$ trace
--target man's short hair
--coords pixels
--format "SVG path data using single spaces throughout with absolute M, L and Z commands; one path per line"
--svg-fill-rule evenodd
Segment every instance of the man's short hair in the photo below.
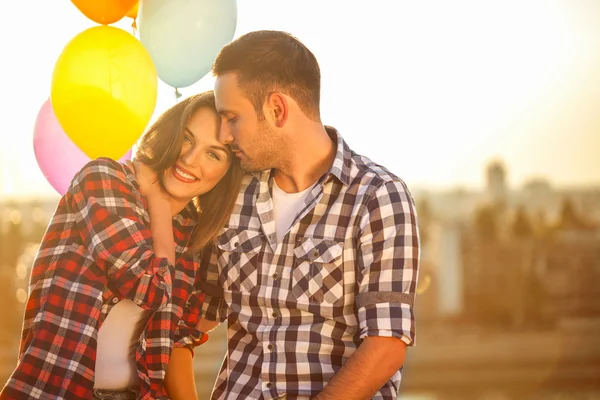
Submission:
M 320 70 L 317 60 L 311 51 L 296 38 L 289 33 L 278 31 L 261 30 L 248 33 L 236 39 L 222 48 L 213 65 L 213 75 L 217 77 L 228 73 L 236 73 L 240 87 L 254 107 L 260 119 L 264 118 L 262 107 L 268 95 L 274 92 L 280 92 L 293 98 L 305 114 L 313 120 L 320 121 Z

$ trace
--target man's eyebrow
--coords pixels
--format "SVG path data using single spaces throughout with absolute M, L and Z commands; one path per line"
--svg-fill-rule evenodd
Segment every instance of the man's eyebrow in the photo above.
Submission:
M 219 108 L 218 113 L 222 115 L 225 114 L 229 113 L 230 114 L 235 114 L 235 111 L 227 109 L 220 109 Z

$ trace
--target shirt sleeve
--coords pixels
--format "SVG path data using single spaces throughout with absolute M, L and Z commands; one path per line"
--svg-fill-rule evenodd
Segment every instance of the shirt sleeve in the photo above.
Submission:
M 137 189 L 123 171 L 122 165 L 110 159 L 102 158 L 90 162 L 76 175 L 65 197 L 84 245 L 89 249 L 89 253 L 102 273 L 106 275 L 109 287 L 123 298 L 128 298 L 144 309 L 157 309 L 166 303 L 170 296 L 174 268 L 167 258 L 156 257 L 153 250 L 153 242 L 150 229 L 143 220 L 145 205 Z
M 391 181 L 385 183 L 377 189 L 367 202 L 360 221 L 361 235 L 359 239 L 358 260 L 359 273 L 357 278 L 358 290 L 356 305 L 361 338 L 368 336 L 377 336 L 396 337 L 413 346 L 415 338 L 414 301 L 417 283 L 420 252 L 416 208 L 413 200 L 404 183 L 400 181 Z
M 203 291 L 199 288 L 198 283 L 201 274 L 197 273 L 195 283 L 184 308 L 182 317 L 179 321 L 175 334 L 174 347 L 184 347 L 189 349 L 193 352 L 193 348 L 207 341 L 209 337 L 208 334 L 197 329 L 197 326 L 200 319 L 200 313 L 205 296 Z M 198 257 L 185 255 L 179 262 L 184 263 L 190 262 L 194 263 L 198 263 Z M 196 269 L 192 267 L 191 269 Z
M 199 275 L 202 277 L 198 283 L 198 287 L 204 294 L 204 299 L 200 313 L 201 317 L 209 320 L 222 322 L 226 320 L 228 312 L 228 308 L 224 296 L 223 289 L 219 281 L 218 262 L 217 247 L 214 244 L 204 249 L 200 258 Z

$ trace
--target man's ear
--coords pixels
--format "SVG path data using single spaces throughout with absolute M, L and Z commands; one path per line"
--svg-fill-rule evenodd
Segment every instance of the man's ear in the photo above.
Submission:
M 268 119 L 272 120 L 274 125 L 280 128 L 284 126 L 287 120 L 288 116 L 289 107 L 288 102 L 284 95 L 278 92 L 271 92 L 267 98 L 266 105 L 264 111 Z

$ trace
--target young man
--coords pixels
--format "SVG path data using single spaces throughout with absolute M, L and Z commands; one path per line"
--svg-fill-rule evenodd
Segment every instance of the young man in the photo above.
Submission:
M 220 141 L 229 145 L 249 175 L 245 179 L 230 221 L 213 248 L 204 252 L 201 270 L 205 274 L 203 317 L 207 320 L 228 321 L 228 352 L 213 392 L 213 399 L 274 399 L 278 398 L 355 399 L 397 399 L 407 345 L 414 343 L 414 317 L 413 308 L 419 260 L 419 241 L 415 205 L 404 182 L 384 168 L 353 152 L 335 129 L 323 125 L 320 118 L 320 70 L 314 55 L 298 40 L 287 33 L 275 31 L 259 31 L 246 34 L 224 47 L 214 63 L 216 106 L 222 117 Z

